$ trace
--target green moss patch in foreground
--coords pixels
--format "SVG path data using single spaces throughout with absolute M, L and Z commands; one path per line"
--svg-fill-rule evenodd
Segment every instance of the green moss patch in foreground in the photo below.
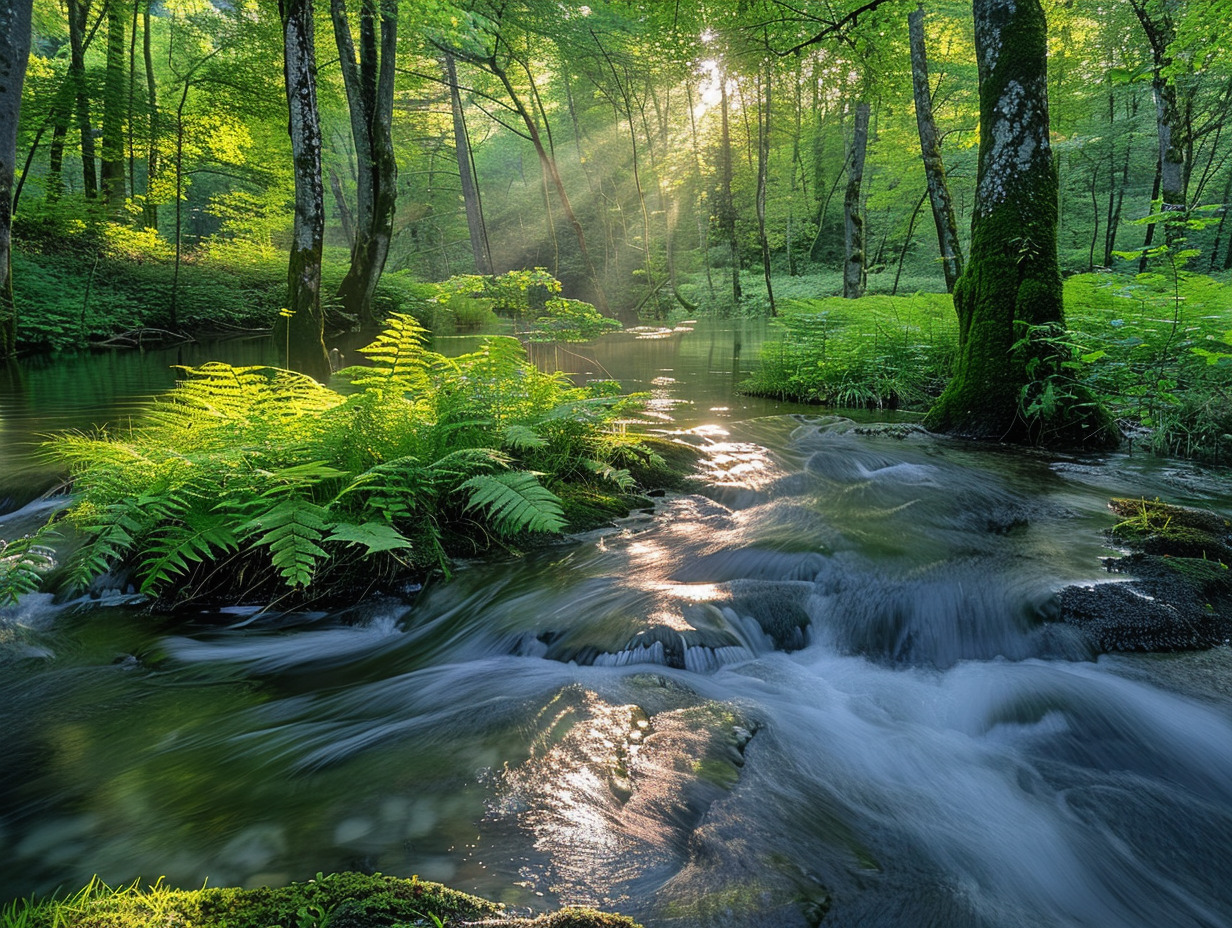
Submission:
M 137 884 L 113 889 L 96 880 L 73 896 L 58 900 L 19 900 L 0 909 L 0 928 L 148 928 L 153 925 L 181 928 L 435 928 L 475 923 L 512 928 L 638 928 L 635 922 L 625 917 L 581 908 L 568 908 L 532 919 L 505 917 L 501 906 L 484 899 L 458 892 L 436 883 L 346 871 L 283 887 L 244 890 L 235 888 L 169 889 L 160 883 L 143 889 Z

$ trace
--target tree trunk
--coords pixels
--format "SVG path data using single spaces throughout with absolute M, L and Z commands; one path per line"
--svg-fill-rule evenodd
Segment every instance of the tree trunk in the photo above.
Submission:
M 373 315 L 372 300 L 387 259 L 392 236 L 396 199 L 397 170 L 391 134 L 397 29 L 397 0 L 380 0 L 378 12 L 377 0 L 361 0 L 360 23 L 360 56 L 357 60 L 344 0 L 331 0 L 331 12 L 347 97 L 352 135 L 357 157 L 357 203 L 350 269 L 337 290 L 344 309 L 358 318 L 362 326 L 369 329 L 379 322 Z M 380 36 L 378 47 L 377 30 L 378 19 Z
M 871 107 L 867 102 L 857 104 L 853 131 L 851 155 L 849 161 L 848 180 L 844 202 L 845 258 L 843 278 L 843 297 L 849 299 L 860 298 L 864 293 L 866 283 L 865 238 L 864 218 L 861 209 L 861 189 L 867 150 L 868 132 Z
M 1152 93 L 1155 101 L 1159 159 L 1159 212 L 1165 214 L 1165 240 L 1170 247 L 1182 233 L 1181 225 L 1171 219 L 1183 219 L 1187 209 L 1187 191 L 1191 145 L 1185 112 L 1174 80 L 1169 73 L 1173 63 L 1171 47 L 1176 35 L 1172 12 L 1176 3 L 1166 0 L 1150 10 L 1145 0 L 1131 0 L 1131 4 L 1147 38 L 1152 52 Z
M 962 271 L 963 260 L 958 236 L 957 223 L 948 186 L 931 104 L 931 95 L 923 24 L 924 12 L 922 7 L 908 15 L 914 94 L 918 130 L 929 198 L 937 233 L 943 271 L 948 292 L 953 293 L 955 284 Z
M 739 304 L 742 298 L 742 291 L 740 283 L 740 256 L 736 225 L 736 215 L 732 189 L 733 170 L 729 120 L 729 101 L 726 86 L 727 80 L 726 73 L 719 74 L 721 95 L 720 186 L 720 199 L 717 219 L 721 230 L 726 238 L 730 250 L 732 293 L 734 303 Z
M 777 315 L 771 277 L 770 249 L 766 229 L 766 209 L 771 120 L 772 92 L 772 80 L 770 67 L 766 66 L 764 82 L 764 90 L 759 99 L 759 106 L 756 208 L 764 278 L 767 291 L 771 317 Z
M 103 196 L 110 219 L 117 220 L 123 217 L 126 194 L 123 103 L 124 99 L 124 49 L 126 34 L 125 15 L 118 0 L 107 0 L 107 43 L 102 124 L 101 174 Z
M 95 159 L 95 151 L 85 74 L 84 58 L 86 43 L 86 21 L 88 6 L 86 0 L 68 0 L 68 18 L 70 45 L 70 58 L 69 73 L 73 81 L 76 103 L 77 123 L 80 134 L 84 195 L 89 198 L 97 197 L 98 187 Z
M 953 294 L 961 333 L 955 375 L 925 420 L 933 429 L 981 439 L 1024 440 L 1059 446 L 1107 446 L 1120 438 L 1110 420 L 1082 389 L 1063 381 L 1062 351 L 1043 339 L 1060 334 L 1064 325 L 1061 281 L 1057 258 L 1058 182 L 1049 142 L 1046 66 L 1047 24 L 1040 0 L 974 0 L 974 16 L 980 99 L 980 145 L 970 258 Z
M 157 181 L 159 169 L 159 138 L 160 124 L 153 62 L 151 32 L 151 6 L 155 0 L 146 0 L 143 12 L 143 53 L 146 81 L 148 117 L 148 140 L 145 197 L 143 208 L 143 226 L 154 230 L 158 228 L 158 215 L 156 198 L 153 189 Z
M 284 35 L 284 73 L 289 112 L 289 129 L 294 165 L 295 213 L 288 274 L 288 303 L 275 328 L 276 339 L 285 352 L 287 367 L 323 380 L 329 376 L 330 365 L 323 341 L 323 316 L 320 303 L 320 284 L 324 226 L 324 197 L 322 175 L 321 135 L 316 93 L 316 73 L 312 0 L 278 0 Z
M 474 265 L 478 274 L 489 275 L 493 273 L 484 233 L 477 188 L 472 168 L 469 140 L 459 87 L 457 81 L 455 60 L 451 54 L 445 52 L 444 61 L 447 82 L 449 86 L 455 145 L 456 159 L 461 180 L 461 187 Z
M 10 358 L 15 353 L 17 313 L 12 287 L 11 260 L 11 231 L 13 192 L 16 169 L 16 145 L 22 90 L 31 45 L 32 0 L 8 0 L 0 5 L 0 359 Z

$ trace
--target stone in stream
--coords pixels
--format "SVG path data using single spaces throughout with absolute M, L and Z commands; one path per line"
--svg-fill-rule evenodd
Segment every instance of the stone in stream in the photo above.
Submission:
M 1216 513 L 1153 501 L 1115 498 L 1108 505 L 1122 520 L 1108 532 L 1114 542 L 1130 549 L 1130 555 L 1105 560 L 1108 571 L 1125 575 L 1125 580 L 1084 587 L 1069 586 L 1060 593 L 1061 620 L 1080 629 L 1096 652 L 1200 650 L 1224 644 L 1232 634 L 1232 524 Z

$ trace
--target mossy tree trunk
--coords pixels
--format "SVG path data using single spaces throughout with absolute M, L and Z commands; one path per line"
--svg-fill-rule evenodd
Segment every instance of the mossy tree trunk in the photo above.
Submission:
M 1118 437 L 1108 418 L 1080 386 L 1064 381 L 1063 354 L 1048 338 L 1064 329 L 1062 287 L 1057 256 L 1058 180 L 1049 142 L 1046 66 L 1047 23 L 1039 0 L 975 0 L 973 5 L 980 98 L 980 137 L 977 185 L 969 260 L 953 292 L 959 323 L 959 354 L 953 378 L 926 418 L 929 428 L 969 437 L 1067 446 L 1112 444 Z
M 17 317 L 11 278 L 11 215 L 16 167 L 16 142 L 22 91 L 31 42 L 32 0 L 8 0 L 0 5 L 0 360 L 14 354 Z
M 284 31 L 284 72 L 289 111 L 289 127 L 294 165 L 295 211 L 288 275 L 288 306 L 275 328 L 275 335 L 287 355 L 287 366 L 321 380 L 328 378 L 330 367 L 323 340 L 323 318 L 320 301 L 321 266 L 325 215 L 322 171 L 321 136 L 315 78 L 314 26 L 312 0 L 278 0 Z

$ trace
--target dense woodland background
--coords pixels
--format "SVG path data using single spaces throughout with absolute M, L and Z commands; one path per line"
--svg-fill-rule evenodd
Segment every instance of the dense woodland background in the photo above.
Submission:
M 910 2 L 785 4 L 780 2 L 412 3 L 317 3 L 315 36 L 327 222 L 326 301 L 341 286 L 349 252 L 372 212 L 356 199 L 373 154 L 357 149 L 345 77 L 350 63 L 357 105 L 382 105 L 378 79 L 390 85 L 387 119 L 397 180 L 387 271 L 423 280 L 542 266 L 564 282 L 566 292 L 618 315 L 664 315 L 675 305 L 765 313 L 779 298 L 842 292 L 846 217 L 863 221 L 862 273 L 873 293 L 946 289 L 921 158 L 909 45 Z M 292 217 L 293 180 L 283 80 L 283 30 L 277 4 L 196 0 L 38 0 L 20 123 L 14 235 L 20 346 L 57 348 L 140 325 L 254 324 L 278 309 Z M 1219 205 L 1232 198 L 1232 57 L 1219 4 L 1164 0 L 1048 1 L 1050 122 L 1061 185 L 1059 249 L 1064 272 L 1131 268 L 1137 259 L 1117 255 L 1149 244 L 1157 225 L 1142 224 L 1160 190 L 1159 86 L 1173 97 L 1186 207 L 1213 221 L 1188 233 L 1191 271 L 1218 272 L 1232 267 L 1232 228 Z M 922 3 L 932 107 L 960 236 L 965 247 L 975 176 L 978 104 L 970 3 Z M 853 166 L 863 160 L 862 183 L 852 192 Z

